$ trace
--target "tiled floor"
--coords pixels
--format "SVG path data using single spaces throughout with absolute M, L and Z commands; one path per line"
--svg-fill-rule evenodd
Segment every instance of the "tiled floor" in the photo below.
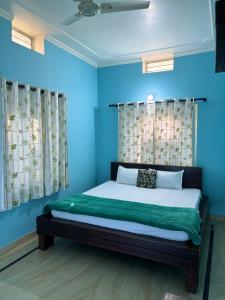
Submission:
M 0 300 L 27 300 L 42 299 L 67 300 L 67 299 L 86 300 L 163 300 L 167 292 L 194 300 L 198 300 L 202 299 L 204 280 L 208 250 L 209 224 L 204 241 L 204 249 L 201 262 L 199 287 L 196 295 L 187 294 L 184 289 L 185 275 L 183 270 L 140 259 L 110 252 L 90 247 L 77 245 L 73 242 L 60 239 L 56 240 L 54 247 L 44 252 L 38 250 L 1 273 L 0 274 Z M 212 266 L 210 292 L 210 300 L 225 300 L 225 222 L 215 222 L 215 231 L 214 248 Z M 19 249 L 14 249 L 9 255 L 5 254 L 1 256 L 1 265 L 6 262 L 15 258 L 15 254 L 19 255 L 23 253 L 36 245 L 35 238 L 31 238 L 30 243 L 27 241 L 24 248 L 20 245 Z

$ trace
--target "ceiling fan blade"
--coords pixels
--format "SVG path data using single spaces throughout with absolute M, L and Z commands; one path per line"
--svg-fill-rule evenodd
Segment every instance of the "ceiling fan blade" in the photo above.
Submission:
M 102 3 L 100 7 L 101 13 L 108 13 L 115 12 L 126 11 L 135 10 L 146 9 L 149 7 L 150 3 L 150 1 L 135 1 L 131 2 L 122 2 L 106 3 Z
M 70 25 L 75 22 L 81 19 L 82 17 L 82 15 L 76 14 L 73 15 L 69 17 L 60 24 L 62 25 L 66 25 L 64 26 Z

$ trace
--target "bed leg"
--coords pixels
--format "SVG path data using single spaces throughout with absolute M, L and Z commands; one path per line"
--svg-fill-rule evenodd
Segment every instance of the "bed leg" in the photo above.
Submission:
M 43 250 L 47 250 L 50 246 L 53 246 L 54 242 L 54 236 L 50 236 L 42 234 L 39 234 L 39 249 L 45 251 Z
M 186 274 L 186 291 L 191 293 L 195 293 L 197 292 L 198 280 L 198 270 L 194 269 L 188 269 Z

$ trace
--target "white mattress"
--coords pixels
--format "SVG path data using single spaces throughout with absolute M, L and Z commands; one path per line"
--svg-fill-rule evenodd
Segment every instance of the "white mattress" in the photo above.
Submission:
M 101 197 L 115 199 L 131 201 L 166 206 L 193 208 L 198 208 L 201 196 L 201 191 L 197 189 L 185 189 L 181 190 L 163 189 L 151 189 L 141 188 L 134 186 L 118 184 L 114 181 L 108 181 L 84 193 L 84 194 Z M 176 231 L 158 228 L 133 222 L 109 219 L 91 216 L 69 213 L 61 211 L 52 210 L 52 215 L 55 217 L 105 227 L 145 235 L 180 241 L 185 241 L 189 240 L 188 234 L 182 231 Z

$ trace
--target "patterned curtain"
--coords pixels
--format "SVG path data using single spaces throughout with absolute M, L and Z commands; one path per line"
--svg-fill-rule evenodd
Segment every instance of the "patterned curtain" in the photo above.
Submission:
M 123 106 L 119 106 L 119 151 L 118 155 L 120 161 L 127 162 L 147 162 L 154 161 L 154 122 L 155 104 L 153 103 L 145 106 L 143 105 L 130 105 L 126 104 Z
M 48 195 L 58 191 L 60 187 L 64 187 L 68 186 L 67 165 L 67 148 L 66 115 L 66 99 L 64 96 L 60 97 L 57 93 L 52 94 L 46 89 L 43 94 L 39 88 L 33 89 L 27 84 L 23 87 L 19 87 L 17 82 L 13 82 L 12 85 L 7 85 L 5 79 L 0 78 L 1 84 L 1 127 L 2 137 L 0 150 L 3 154 L 3 160 L 0 164 L 3 165 L 2 191 L 4 202 L 1 206 L 5 209 L 10 209 L 30 200 Z
M 119 146 L 118 157 L 120 161 L 129 162 L 139 162 L 156 164 L 189 166 L 193 165 L 194 157 L 192 147 L 194 141 L 195 117 L 195 104 L 189 99 L 185 101 L 176 101 L 172 102 L 164 101 L 161 103 L 147 103 L 144 105 L 130 105 L 126 104 L 119 107 Z

